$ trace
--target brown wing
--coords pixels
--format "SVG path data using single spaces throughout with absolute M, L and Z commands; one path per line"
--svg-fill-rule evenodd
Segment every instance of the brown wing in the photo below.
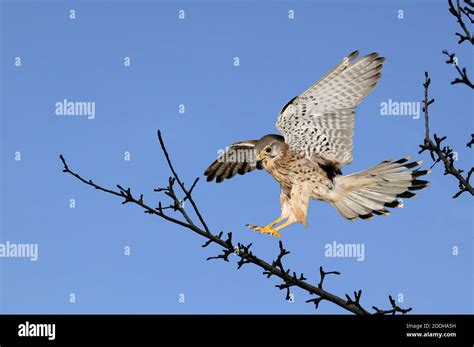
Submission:
M 213 181 L 215 177 L 218 184 L 225 179 L 229 179 L 235 176 L 237 173 L 241 175 L 245 174 L 254 170 L 255 168 L 262 169 L 262 167 L 257 167 L 256 155 L 255 150 L 255 144 L 259 141 L 255 140 L 249 140 L 235 143 L 227 147 L 224 153 L 223 153 L 208 167 L 204 173 L 207 177 L 207 181 Z

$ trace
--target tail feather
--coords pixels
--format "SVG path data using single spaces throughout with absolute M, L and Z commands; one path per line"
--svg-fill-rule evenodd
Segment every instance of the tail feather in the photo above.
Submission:
M 334 199 L 332 204 L 343 217 L 350 220 L 354 220 L 358 218 L 365 219 L 370 219 L 375 215 L 388 215 L 391 213 L 385 208 L 398 208 L 403 207 L 403 201 L 398 198 L 412 198 L 417 195 L 413 191 L 419 190 L 427 187 L 430 182 L 418 179 L 418 177 L 429 174 L 431 170 L 410 170 L 422 164 L 422 161 L 417 161 L 409 162 L 411 157 L 406 157 L 396 161 L 386 160 L 375 166 L 359 173 L 343 176 L 337 176 L 335 179 Z
M 379 201 L 370 199 L 371 198 L 366 197 L 358 192 L 355 192 L 349 196 L 355 202 L 361 205 L 366 206 L 369 210 L 369 212 L 375 210 L 380 210 L 384 208 L 384 203 Z
M 393 201 L 393 197 L 380 192 L 374 191 L 367 189 L 360 189 L 358 192 L 368 198 L 372 200 L 382 202 L 383 204 L 392 202 Z
M 387 216 L 391 214 L 390 211 L 384 209 L 382 210 L 377 210 L 379 211 L 374 210 L 373 213 L 377 215 Z

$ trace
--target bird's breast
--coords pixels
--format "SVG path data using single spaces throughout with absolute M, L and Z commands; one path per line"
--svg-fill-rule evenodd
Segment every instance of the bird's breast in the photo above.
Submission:
M 311 197 L 315 199 L 323 199 L 328 194 L 329 194 L 334 185 L 332 179 L 329 178 L 325 170 L 315 161 L 305 157 L 300 157 L 296 155 L 287 155 L 282 157 L 272 158 L 268 158 L 263 161 L 263 166 L 276 181 L 282 186 L 289 189 L 295 185 L 306 185 L 311 192 Z
M 287 188 L 291 189 L 292 185 L 293 185 L 291 168 L 290 168 L 288 160 L 285 160 L 285 158 L 280 158 L 266 158 L 263 162 L 263 166 L 270 175 L 281 185 Z

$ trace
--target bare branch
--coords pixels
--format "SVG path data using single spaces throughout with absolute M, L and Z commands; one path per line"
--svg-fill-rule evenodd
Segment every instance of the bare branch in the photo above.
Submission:
M 471 148 L 474 143 L 474 134 L 471 134 L 471 138 L 470 141 L 465 145 L 470 148 Z
M 198 177 L 188 192 L 181 180 L 179 178 L 173 166 L 161 135 L 161 133 L 158 129 L 157 135 L 162 149 L 169 167 L 173 175 L 186 197 L 190 202 L 194 210 L 206 232 L 210 233 L 209 229 L 202 216 L 196 204 L 192 198 L 191 193 L 197 183 Z
M 334 274 L 335 275 L 340 275 L 340 272 L 336 271 L 326 272 L 324 271 L 322 265 L 320 268 L 320 283 L 318 284 L 318 288 L 322 289 L 323 287 L 323 283 L 326 275 Z
M 390 310 L 381 310 L 378 308 L 374 306 L 372 308 L 377 312 L 374 314 L 379 315 L 385 315 L 390 314 L 394 315 L 398 312 L 404 314 L 405 314 L 411 311 L 412 309 L 413 308 L 403 309 L 401 308 L 397 305 L 396 304 L 395 300 L 389 294 L 389 300 L 392 306 L 392 309 Z
M 345 295 L 347 300 L 347 303 L 354 306 L 359 308 L 362 309 L 362 307 L 360 304 L 360 299 L 362 294 L 362 290 L 357 291 L 359 292 L 354 291 L 354 299 L 353 299 L 347 294 Z
M 320 289 L 323 289 L 323 283 L 326 275 L 332 274 L 336 275 L 340 275 L 340 272 L 336 271 L 326 272 L 324 271 L 322 265 L 320 268 L 320 281 L 318 285 L 319 290 Z M 316 298 L 310 299 L 306 301 L 307 303 L 312 302 L 314 303 L 316 309 L 319 307 L 319 303 L 324 299 L 323 297 L 320 297 Z
M 446 50 L 445 49 L 442 53 L 448 56 L 448 61 L 447 59 L 446 64 L 453 65 L 457 71 L 461 78 L 455 78 L 451 83 L 452 85 L 457 84 L 464 84 L 472 89 L 474 89 L 474 84 L 472 83 L 467 75 L 467 71 L 465 67 L 461 69 L 458 64 L 455 54 L 456 53 L 450 53 Z
M 472 195 L 474 195 L 474 190 L 470 184 L 470 179 L 473 169 L 472 167 L 466 177 L 462 177 L 463 170 L 455 168 L 454 163 L 455 160 L 454 155 L 454 151 L 449 146 L 445 146 L 441 143 L 446 140 L 446 136 L 440 138 L 435 133 L 433 137 L 434 141 L 430 138 L 429 117 L 429 107 L 435 100 L 433 99 L 429 100 L 429 88 L 431 81 L 427 72 L 425 72 L 424 90 L 423 111 L 425 115 L 425 135 L 424 144 L 420 146 L 420 153 L 427 151 L 429 152 L 431 157 L 434 162 L 433 166 L 442 161 L 445 170 L 444 174 L 453 176 L 458 180 L 459 190 L 452 198 L 458 198 L 463 192 L 468 192 Z
M 459 37 L 458 45 L 466 41 L 474 45 L 474 40 L 464 21 L 463 16 L 464 14 L 472 24 L 472 20 L 470 16 L 473 12 L 472 13 L 472 8 L 468 8 L 473 6 L 472 1 L 468 0 L 465 0 L 466 5 L 463 9 L 460 5 L 460 0 L 456 0 L 456 5 L 455 7 L 452 0 L 448 0 L 449 8 L 450 13 L 456 18 L 464 34 L 456 33 L 455 35 Z

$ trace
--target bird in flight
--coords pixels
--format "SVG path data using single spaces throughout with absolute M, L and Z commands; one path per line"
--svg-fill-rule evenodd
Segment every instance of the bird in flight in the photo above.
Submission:
M 427 174 L 430 170 L 412 170 L 420 165 L 423 161 L 411 161 L 409 156 L 396 161 L 386 160 L 364 171 L 347 175 L 342 175 L 341 166 L 352 163 L 353 132 L 356 107 L 374 88 L 381 76 L 380 72 L 385 59 L 376 53 L 369 54 L 357 60 L 359 52 L 355 51 L 349 55 L 311 87 L 298 96 L 290 100 L 281 110 L 275 125 L 282 135 L 268 134 L 257 140 L 241 141 L 230 145 L 207 169 L 204 174 L 209 181 L 221 182 L 238 174 L 242 175 L 257 169 L 265 169 L 280 185 L 280 198 L 281 214 L 279 218 L 265 226 L 246 225 L 255 231 L 280 237 L 280 230 L 294 223 L 301 223 L 307 226 L 307 211 L 310 198 L 329 202 L 346 220 L 370 219 L 377 215 L 389 215 L 387 208 L 403 207 L 403 201 L 398 198 L 413 198 L 416 194 L 412 192 L 427 187 L 429 182 L 418 178 Z

